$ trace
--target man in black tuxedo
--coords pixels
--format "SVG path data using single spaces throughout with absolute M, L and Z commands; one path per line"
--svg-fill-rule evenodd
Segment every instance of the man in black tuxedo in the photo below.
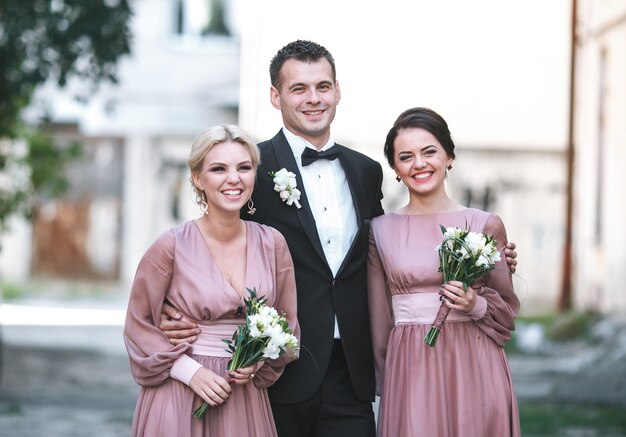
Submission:
M 383 213 L 381 202 L 382 169 L 379 163 L 358 152 L 334 143 L 330 129 L 341 94 L 336 77 L 333 56 L 323 47 L 310 41 L 295 41 L 282 48 L 272 60 L 270 67 L 272 105 L 281 111 L 284 127 L 270 140 L 260 143 L 261 157 L 253 199 L 257 211 L 250 219 L 275 227 L 286 237 L 294 263 L 298 298 L 298 318 L 301 329 L 301 358 L 287 366 L 282 376 L 269 392 L 279 436 L 375 436 L 375 426 L 372 407 L 374 399 L 374 370 L 369 323 L 365 266 L 368 247 L 369 220 Z M 269 173 L 285 169 L 293 173 L 301 194 L 297 205 L 282 200 Z
M 298 40 L 280 49 L 270 63 L 271 104 L 281 111 L 284 126 L 272 139 L 260 143 L 261 159 L 252 200 L 255 208 L 254 215 L 242 210 L 242 218 L 276 227 L 286 238 L 294 262 L 298 299 L 298 315 L 301 331 L 300 358 L 286 366 L 284 373 L 268 391 L 279 437 L 375 437 L 375 425 L 372 407 L 375 391 L 375 382 L 367 300 L 366 263 L 370 219 L 382 214 L 382 169 L 379 163 L 358 152 L 334 143 L 330 130 L 341 95 L 332 55 L 317 43 Z M 173 342 L 194 341 L 195 325 L 168 319 L 179 317 L 174 309 L 164 305 L 165 314 L 161 327 Z M 274 173 L 284 170 L 293 174 L 296 190 L 275 190 Z

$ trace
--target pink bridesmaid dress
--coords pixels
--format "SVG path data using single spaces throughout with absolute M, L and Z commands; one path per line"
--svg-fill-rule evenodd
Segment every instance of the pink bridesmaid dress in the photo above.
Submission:
M 520 436 L 519 416 L 509 368 L 503 347 L 505 341 L 510 339 L 519 305 L 502 251 L 507 241 L 504 227 L 498 216 L 474 209 L 437 214 L 415 215 L 388 214 L 372 220 L 368 261 L 368 288 L 378 391 L 381 396 L 378 424 L 379 437 L 495 437 Z M 474 286 L 478 295 L 476 305 L 470 313 L 451 311 L 435 346 L 430 348 L 423 340 L 434 319 L 440 304 L 438 291 L 443 281 L 436 249 L 443 237 L 439 225 L 465 228 L 467 224 L 472 231 L 495 236 L 503 260 Z
M 132 288 L 124 331 L 124 339 L 130 360 L 133 377 L 141 387 L 132 426 L 132 436 L 194 436 L 217 437 L 240 436 L 275 436 L 276 432 L 266 388 L 274 383 L 292 357 L 288 354 L 276 360 L 267 360 L 251 382 L 245 385 L 231 385 L 232 393 L 222 406 L 209 407 L 202 421 L 193 417 L 192 412 L 204 402 L 187 385 L 198 367 L 203 366 L 221 376 L 225 375 L 230 355 L 225 351 L 226 345 L 221 339 L 230 339 L 239 324 L 244 322 L 244 298 L 248 294 L 235 291 L 222 275 L 196 223 L 190 221 L 162 234 L 147 251 L 140 262 Z M 249 289 L 255 287 L 259 296 L 266 296 L 268 305 L 286 313 L 289 324 L 295 335 L 300 335 L 296 319 L 296 293 L 292 259 L 283 236 L 273 228 L 246 221 L 247 243 L 245 286 Z M 202 332 L 193 344 L 172 345 L 158 327 L 163 300 L 168 300 L 183 313 L 185 318 L 199 324 Z

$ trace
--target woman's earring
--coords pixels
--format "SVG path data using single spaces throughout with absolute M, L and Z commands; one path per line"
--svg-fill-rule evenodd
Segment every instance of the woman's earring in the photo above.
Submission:
M 254 207 L 254 203 L 252 199 L 250 199 L 247 204 L 248 208 L 248 209 L 247 213 L 250 215 L 254 215 L 256 211 L 256 208 Z
M 397 178 L 395 178 L 397 182 L 400 182 L 401 180 L 402 179 L 398 176 L 395 177 Z
M 200 209 L 203 215 L 206 215 L 208 212 L 208 204 L 206 201 L 206 195 L 203 191 L 201 194 L 201 196 Z

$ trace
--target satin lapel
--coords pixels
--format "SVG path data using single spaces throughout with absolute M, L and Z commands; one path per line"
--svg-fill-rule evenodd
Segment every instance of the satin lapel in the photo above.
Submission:
M 358 170 L 354 165 L 345 155 L 342 149 L 343 146 L 335 145 L 336 147 L 340 147 L 340 151 L 339 158 L 345 173 L 351 194 L 355 211 L 357 222 L 357 232 L 351 246 L 346 254 L 336 275 L 339 276 L 351 255 L 359 239 L 359 236 L 363 223 L 361 208 L 363 201 L 362 196 L 367 195 L 360 187 L 361 186 L 359 178 L 360 174 Z
M 362 193 L 363 190 L 359 188 L 361 186 L 359 178 L 360 174 L 353 164 L 345 155 L 341 145 L 335 145 L 340 148 L 339 158 L 343 167 L 350 190 L 356 214 L 358 230 L 360 229 L 362 224 L 362 216 L 361 207 L 363 200 L 361 198 L 369 193 Z
M 291 148 L 282 131 L 272 139 L 272 143 L 278 164 L 279 168 L 284 168 L 296 174 L 297 187 L 301 192 L 300 203 L 302 207 L 297 209 L 294 205 L 290 206 L 295 210 L 303 228 L 320 258 L 327 264 L 327 262 L 320 241 L 316 226 L 315 220 L 312 214 L 305 190 L 301 174 L 297 165 Z

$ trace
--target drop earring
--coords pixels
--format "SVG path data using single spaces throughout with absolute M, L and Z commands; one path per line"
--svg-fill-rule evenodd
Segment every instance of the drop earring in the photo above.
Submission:
M 200 209 L 203 215 L 206 215 L 208 212 L 208 204 L 206 201 L 206 195 L 203 191 L 200 196 L 201 200 L 200 205 Z
M 395 177 L 397 178 L 395 178 L 397 182 L 400 182 L 401 180 L 402 179 L 398 176 Z
M 254 203 L 252 199 L 250 199 L 247 204 L 248 208 L 248 209 L 247 213 L 250 215 L 254 215 L 256 211 L 256 208 L 254 207 Z

